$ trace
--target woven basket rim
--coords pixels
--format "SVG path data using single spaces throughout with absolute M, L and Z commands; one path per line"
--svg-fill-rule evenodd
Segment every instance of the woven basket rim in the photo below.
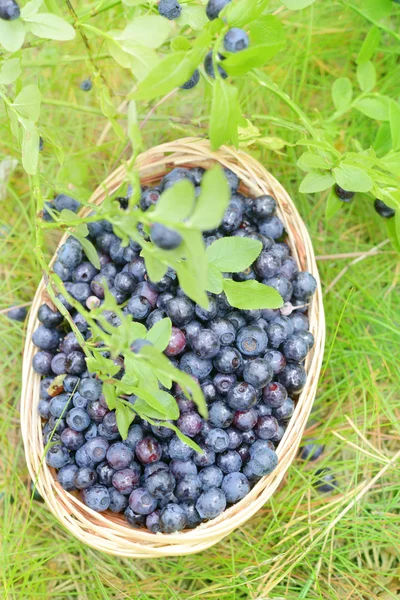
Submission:
M 307 229 L 289 195 L 279 182 L 255 159 L 243 151 L 224 146 L 217 151 L 212 151 L 208 142 L 198 138 L 185 138 L 174 142 L 164 143 L 140 154 L 136 161 L 142 183 L 155 182 L 174 166 L 201 166 L 208 167 L 217 162 L 230 169 L 238 175 L 243 189 L 253 196 L 269 193 L 276 198 L 278 205 L 278 214 L 285 224 L 292 255 L 301 269 L 311 271 L 317 282 L 317 290 L 309 306 L 308 316 L 315 343 L 306 360 L 307 380 L 305 388 L 297 398 L 295 412 L 277 449 L 278 466 L 272 473 L 258 482 L 244 499 L 229 508 L 220 516 L 191 530 L 173 534 L 155 534 L 143 529 L 131 528 L 120 515 L 94 512 L 73 495 L 62 489 L 54 477 L 54 472 L 43 460 L 43 444 L 41 432 L 41 420 L 36 410 L 39 397 L 40 376 L 32 370 L 31 361 L 35 351 L 32 341 L 32 334 L 38 325 L 37 310 L 43 300 L 45 285 L 43 278 L 39 283 L 28 322 L 23 363 L 23 385 L 21 399 L 21 427 L 27 465 L 32 478 L 52 513 L 67 529 L 82 541 L 95 548 L 111 554 L 140 558 L 189 554 L 206 549 L 219 541 L 254 515 L 278 488 L 295 457 L 313 404 L 322 363 L 325 340 L 325 323 L 321 285 L 313 248 Z M 125 179 L 125 169 L 121 165 L 97 188 L 89 200 L 90 204 L 100 204 L 107 193 L 112 196 Z M 91 209 L 86 207 L 79 214 L 87 214 Z M 59 246 L 66 240 L 67 234 L 61 240 Z M 55 260 L 56 252 L 51 263 Z

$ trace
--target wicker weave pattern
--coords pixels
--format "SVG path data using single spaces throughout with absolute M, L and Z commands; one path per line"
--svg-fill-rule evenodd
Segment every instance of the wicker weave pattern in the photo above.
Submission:
M 244 152 L 225 147 L 215 152 L 211 150 L 208 142 L 194 138 L 187 138 L 158 146 L 138 156 L 137 163 L 142 183 L 149 184 L 159 180 L 165 172 L 176 166 L 210 166 L 216 161 L 234 171 L 242 181 L 241 190 L 255 196 L 268 193 L 274 196 L 279 204 L 278 212 L 285 225 L 291 250 L 301 269 L 310 271 L 319 283 L 309 310 L 310 329 L 315 338 L 315 345 L 306 360 L 307 384 L 297 400 L 295 412 L 277 449 L 279 460 L 278 466 L 273 473 L 259 481 L 246 497 L 217 518 L 194 529 L 176 534 L 155 534 L 143 529 L 135 529 L 127 526 L 123 517 L 109 513 L 97 513 L 88 508 L 76 497 L 61 488 L 54 477 L 54 470 L 49 468 L 43 460 L 44 450 L 41 432 L 41 421 L 37 412 L 40 378 L 31 368 L 31 361 L 35 351 L 31 338 L 38 324 L 37 311 L 42 302 L 45 288 L 43 280 L 39 285 L 34 300 L 28 325 L 23 364 L 23 388 L 21 402 L 21 426 L 27 464 L 31 475 L 51 511 L 66 528 L 82 541 L 95 548 L 111 554 L 140 558 L 183 555 L 201 551 L 215 544 L 254 515 L 270 498 L 282 481 L 296 454 L 315 396 L 323 355 L 325 336 L 325 324 L 320 281 L 312 245 L 306 228 L 288 194 L 276 179 L 256 160 Z M 113 194 L 124 179 L 124 168 L 120 167 L 110 175 L 94 193 L 91 199 L 92 204 L 99 205 L 107 193 Z M 88 214 L 86 208 L 81 214 Z

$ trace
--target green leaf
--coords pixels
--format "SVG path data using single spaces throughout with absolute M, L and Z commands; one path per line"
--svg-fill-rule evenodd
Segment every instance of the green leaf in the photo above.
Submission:
M 93 264 L 96 269 L 100 269 L 101 267 L 99 257 L 96 249 L 92 242 L 85 237 L 78 237 L 81 244 L 85 254 L 89 261 Z
M 400 171 L 400 152 L 392 153 L 390 152 L 387 156 L 383 157 L 380 162 L 383 168 L 397 176 Z
M 10 21 L 6 21 L 0 18 L 0 44 L 7 52 L 13 53 L 17 51 L 21 48 L 24 43 L 26 31 L 23 21 L 21 19 Z
M 198 34 L 195 40 L 192 45 L 191 51 L 187 55 L 191 66 L 190 68 L 192 73 L 202 60 L 207 52 L 212 41 L 212 36 L 209 30 L 205 28 L 202 32 Z M 209 23 L 209 26 L 219 20 L 217 19 Z
M 111 410 L 115 409 L 117 405 L 117 402 L 115 386 L 112 384 L 104 382 L 102 388 L 102 392 L 106 401 L 108 408 Z
M 333 217 L 339 210 L 343 206 L 343 202 L 340 200 L 335 192 L 334 188 L 332 188 L 328 196 L 325 211 L 325 218 L 327 221 L 333 218 Z
M 306 152 L 302 154 L 297 162 L 298 167 L 304 171 L 312 171 L 316 169 L 323 170 L 327 170 L 331 169 L 332 163 L 328 157 L 319 155 L 312 152 Z
M 162 390 L 154 390 L 152 393 L 157 399 L 160 404 L 163 408 L 163 412 L 166 419 L 175 420 L 179 418 L 179 408 L 175 399 L 171 394 Z
M 375 51 L 379 44 L 381 36 L 380 30 L 377 26 L 373 26 L 369 31 L 365 38 L 357 58 L 357 63 L 360 64 L 367 62 L 371 59 Z
M 284 28 L 277 16 L 271 15 L 267 15 L 258 19 L 250 25 L 249 32 L 250 38 L 253 44 L 257 45 L 261 45 L 265 43 L 278 42 L 283 42 L 285 39 L 285 33 Z
M 363 0 L 360 7 L 358 8 L 359 12 L 368 18 L 373 21 L 379 20 L 390 15 L 392 8 L 392 0 Z
M 130 55 L 130 67 L 136 78 L 140 81 L 144 80 L 152 69 L 155 69 L 160 62 L 154 49 L 146 47 L 131 40 L 123 40 L 119 42 L 123 51 Z
M 219 226 L 221 222 L 226 209 L 229 203 L 230 195 L 229 185 L 221 167 L 217 164 L 210 169 L 206 171 L 202 179 L 200 195 L 197 200 L 194 212 L 187 225 L 203 231 L 211 230 Z
M 230 26 L 240 28 L 245 26 L 259 18 L 268 5 L 269 0 L 253 0 L 250 2 L 247 0 L 239 0 L 236 2 L 232 2 L 227 6 L 222 14 L 223 18 L 227 21 Z
M 136 102 L 130 101 L 128 105 L 128 128 L 127 130 L 128 136 L 132 144 L 133 151 L 143 148 L 143 142 L 137 118 Z
M 350 105 L 352 100 L 353 91 L 352 84 L 349 78 L 343 77 L 334 81 L 332 88 L 332 97 L 334 105 L 337 111 L 343 111 L 347 109 Z
M 257 258 L 262 250 L 262 243 L 258 240 L 234 236 L 219 239 L 214 242 L 207 248 L 206 252 L 208 259 L 211 264 L 222 272 L 233 273 L 237 273 L 242 271 L 249 267 Z
M 36 173 L 38 164 L 39 148 L 39 134 L 34 124 L 28 121 L 26 121 L 23 128 L 22 147 L 22 163 L 25 170 L 28 174 L 33 175 Z
M 315 0 L 281 0 L 281 1 L 288 9 L 293 10 L 300 10 L 309 6 L 315 2 Z
M 172 324 L 170 318 L 164 318 L 156 323 L 151 329 L 147 332 L 146 339 L 152 342 L 155 348 L 162 352 L 166 349 L 170 341 L 172 332 Z
M 211 142 L 213 150 L 215 150 L 225 143 L 231 142 L 236 148 L 238 145 L 238 126 L 240 122 L 241 114 L 238 98 L 238 89 L 232 85 L 226 83 L 221 79 L 217 79 L 214 84 L 210 119 L 209 132 Z
M 75 35 L 75 29 L 66 21 L 60 17 L 50 13 L 39 13 L 29 16 L 31 17 L 25 19 L 29 30 L 37 37 L 61 41 L 66 41 L 74 39 Z
M 230 54 L 223 62 L 223 67 L 226 72 L 233 76 L 240 76 L 255 68 L 263 67 L 266 63 L 285 47 L 285 42 L 283 41 L 273 41 L 257 45 L 251 46 L 247 49 L 243 50 L 239 52 Z
M 385 219 L 386 223 L 387 230 L 388 236 L 393 247 L 396 251 L 400 253 L 400 237 L 398 236 L 397 229 L 395 221 L 396 220 L 392 218 L 390 219 Z
M 154 211 L 151 214 L 151 218 L 157 221 L 158 218 L 166 219 L 168 222 L 175 223 L 183 221 L 192 213 L 195 201 L 195 193 L 193 184 L 188 180 L 183 180 L 176 183 L 161 194 Z
M 384 96 L 375 95 L 362 98 L 354 102 L 354 107 L 359 111 L 367 116 L 372 119 L 384 121 L 389 121 L 389 113 L 390 99 Z
M 177 36 L 172 39 L 170 44 L 171 50 L 175 52 L 183 50 L 186 51 L 191 49 L 191 45 L 189 41 L 186 37 L 182 36 Z
M 269 308 L 274 309 L 279 308 L 283 306 L 283 300 L 281 296 L 275 289 L 271 287 L 253 280 L 242 282 L 236 282 L 230 279 L 223 279 L 223 287 L 229 303 L 233 307 L 244 310 L 261 309 Z
M 11 58 L 11 59 L 4 61 L 1 66 L 0 73 L 0 85 L 8 85 L 14 82 L 19 76 L 21 72 L 21 62 L 19 58 Z
M 181 27 L 187 25 L 193 29 L 197 31 L 201 31 L 205 26 L 208 22 L 207 16 L 203 6 L 197 5 L 183 4 L 181 14 L 177 22 Z
M 130 55 L 122 49 L 119 41 L 113 39 L 107 38 L 106 41 L 108 50 L 113 58 L 118 64 L 124 68 L 129 69 L 131 68 L 132 59 Z M 111 35 L 117 35 L 117 32 L 107 32 Z M 122 34 L 118 31 L 118 35 Z
M 187 53 L 183 51 L 168 55 L 157 64 L 143 80 L 132 97 L 137 100 L 149 100 L 166 94 L 187 81 L 191 76 L 194 70 L 191 62 L 186 60 Z
M 159 15 L 145 15 L 136 18 L 127 25 L 123 31 L 120 39 L 128 40 L 149 48 L 158 48 L 167 40 L 171 32 L 171 22 L 167 19 Z
M 373 182 L 369 175 L 361 168 L 342 163 L 338 167 L 333 169 L 334 176 L 337 184 L 345 190 L 356 192 L 366 192 L 370 191 L 373 185 Z
M 392 100 L 389 107 L 389 111 L 390 129 L 392 141 L 392 147 L 394 151 L 400 150 L 400 108 L 398 103 Z
M 38 87 L 34 84 L 30 84 L 22 88 L 22 89 L 15 99 L 12 105 L 21 116 L 34 122 L 38 120 L 40 114 L 41 98 L 41 94 Z
M 360 86 L 361 90 L 365 92 L 369 92 L 375 87 L 376 83 L 376 72 L 375 67 L 371 61 L 367 61 L 357 65 L 357 79 Z
M 168 423 L 162 423 L 162 425 L 174 431 L 179 439 L 184 443 L 190 447 L 197 452 L 202 453 L 201 449 L 195 441 L 181 432 L 178 427 L 171 423 L 167 422 Z
M 203 289 L 199 288 L 198 281 L 196 276 L 187 266 L 184 262 L 178 262 L 176 269 L 180 285 L 185 294 L 191 299 L 202 306 L 208 306 L 208 298 Z
M 220 271 L 213 265 L 209 263 L 208 268 L 208 277 L 207 290 L 215 294 L 220 294 L 223 290 L 223 277 Z
M 117 426 L 122 439 L 126 439 L 128 435 L 128 431 L 130 426 L 134 420 L 135 414 L 133 410 L 133 406 L 130 408 L 124 404 L 120 402 L 117 405 L 115 412 Z
M 184 239 L 184 247 L 186 259 L 185 263 L 185 267 L 192 272 L 197 281 L 198 297 L 202 297 L 204 299 L 200 303 L 207 308 L 208 304 L 208 300 L 205 295 L 204 291 L 206 287 L 208 275 L 208 265 L 204 240 L 201 232 L 194 229 L 180 228 L 180 232 Z
M 144 257 L 147 273 L 151 281 L 156 282 L 160 281 L 167 271 L 168 266 L 162 262 L 158 259 L 156 253 L 151 252 L 146 250 L 142 250 L 141 255 Z
M 302 193 L 315 193 L 323 191 L 329 188 L 333 185 L 335 181 L 333 175 L 330 173 L 320 173 L 312 171 L 305 176 L 300 185 L 299 191 Z
M 134 411 L 141 417 L 147 420 L 151 419 L 155 419 L 162 422 L 165 418 L 164 414 L 150 406 L 147 402 L 140 398 L 137 398 L 134 404 Z
M 28 19 L 32 16 L 35 16 L 43 2 L 43 0 L 33 0 L 29 2 L 21 9 L 21 18 L 24 20 Z

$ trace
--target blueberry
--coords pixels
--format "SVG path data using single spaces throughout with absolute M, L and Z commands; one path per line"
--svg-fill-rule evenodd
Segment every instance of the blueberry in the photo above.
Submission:
M 297 336 L 305 341 L 307 345 L 309 351 L 314 345 L 315 341 L 314 337 L 310 331 L 306 331 L 302 330 L 297 332 Z
M 156 510 L 149 514 L 146 518 L 146 525 L 147 529 L 153 533 L 157 533 L 161 532 L 160 517 L 160 511 L 161 510 L 157 509 Z
M 164 318 L 166 317 L 166 315 L 164 311 L 160 309 L 154 309 L 148 316 L 146 320 L 146 327 L 147 329 L 151 329 L 156 323 L 160 321 Z
M 121 240 L 117 240 L 111 244 L 109 252 L 111 260 L 118 265 L 124 266 L 124 265 L 132 260 L 136 255 L 133 249 L 128 246 L 123 246 Z
M 124 440 L 124 444 L 134 450 L 138 442 L 142 440 L 144 436 L 143 430 L 141 426 L 135 423 L 129 427 L 127 438 Z
M 247 478 L 243 473 L 239 472 L 233 472 L 226 474 L 222 482 L 221 488 L 225 495 L 228 503 L 234 504 L 243 498 L 249 493 L 250 489 L 250 484 Z
M 81 375 L 86 368 L 86 362 L 85 355 L 81 352 L 77 351 L 73 351 L 67 355 L 65 364 L 66 372 L 73 375 Z
M 274 438 L 278 431 L 278 423 L 275 417 L 266 415 L 259 417 L 256 425 L 255 430 L 257 437 L 263 440 L 269 440 Z
M 273 381 L 263 389 L 263 400 L 266 405 L 274 408 L 278 408 L 282 406 L 286 400 L 288 396 L 286 388 L 279 382 Z
M 108 232 L 104 232 L 96 238 L 96 243 L 97 249 L 104 253 L 109 254 L 111 246 L 116 242 L 118 241 L 118 240 L 117 236 L 112 233 Z
M 211 329 L 202 329 L 192 341 L 191 344 L 193 349 L 199 357 L 206 359 L 212 358 L 216 356 L 219 350 L 220 346 L 219 342 L 218 337 Z
M 250 455 L 249 452 L 249 448 L 251 447 L 245 443 L 241 444 L 237 449 L 237 451 L 241 458 L 243 465 L 248 460 Z
M 200 522 L 201 524 L 201 519 L 196 509 L 194 504 L 190 502 L 184 502 L 180 505 L 183 510 L 185 514 L 186 520 L 186 526 L 190 528 L 195 528 Z
M 88 440 L 82 448 L 84 448 L 87 455 L 92 462 L 96 464 L 101 462 L 105 459 L 107 454 L 107 459 L 110 465 L 114 468 L 116 468 L 112 461 L 108 457 L 108 450 L 110 449 L 108 441 L 101 437 L 97 436 Z M 115 456 L 111 451 L 110 456 Z
M 303 314 L 298 312 L 297 310 L 290 315 L 289 319 L 291 322 L 293 326 L 293 332 L 296 333 L 300 331 L 307 331 L 309 327 L 309 321 L 307 317 Z
M 139 485 L 141 470 L 138 464 L 130 462 L 130 467 L 115 471 L 112 476 L 112 484 L 116 490 L 120 493 L 124 495 L 128 495 Z
M 149 492 L 153 497 L 157 499 L 161 499 L 170 495 L 174 491 L 176 482 L 174 476 L 167 470 L 159 470 L 152 473 L 147 477 L 145 481 L 145 485 Z
M 303 366 L 297 363 L 289 362 L 283 371 L 278 375 L 278 379 L 281 384 L 286 388 L 288 392 L 299 393 L 303 388 L 306 382 L 307 375 Z
M 288 337 L 284 326 L 276 322 L 268 323 L 267 329 L 267 333 L 270 345 L 274 348 L 277 348 L 286 341 L 287 337 Z
M 102 382 L 99 380 L 88 378 L 81 380 L 79 387 L 79 391 L 80 395 L 84 397 L 90 401 L 95 401 L 99 399 L 101 395 L 102 391 Z
M 204 63 L 204 68 L 208 76 L 212 78 L 213 79 L 215 79 L 215 73 L 214 69 L 212 51 L 211 51 L 205 56 Z M 227 72 L 222 68 L 221 64 L 218 64 L 218 68 L 219 76 L 225 80 L 228 76 Z M 218 59 L 223 60 L 225 58 L 220 55 L 218 55 Z
M 142 192 L 140 199 L 140 207 L 142 211 L 146 211 L 152 206 L 156 205 L 160 197 L 160 193 L 158 189 L 154 188 L 148 188 Z
M 172 327 L 171 336 L 168 346 L 165 350 L 165 354 L 170 357 L 176 356 L 182 353 L 185 348 L 186 344 L 186 339 L 185 335 L 182 330 L 176 327 Z
M 292 335 L 294 336 L 289 337 L 283 345 L 282 348 L 286 358 L 291 361 L 300 362 L 304 360 L 307 354 L 309 349 L 308 344 L 303 338 L 297 335 Z
M 55 395 L 52 388 L 53 380 L 52 378 L 46 378 L 41 380 L 40 385 L 40 398 L 48 400 L 52 398 L 51 397 Z M 61 391 L 55 393 L 59 393 L 63 390 L 59 390 Z
M 248 268 L 241 272 L 233 274 L 233 279 L 236 281 L 245 281 L 258 279 L 257 278 L 256 274 L 252 267 L 248 267 Z
M 257 393 L 254 387 L 246 382 L 239 382 L 228 392 L 227 399 L 228 405 L 235 410 L 247 410 L 256 404 L 257 400 Z
M 212 487 L 201 494 L 196 503 L 196 508 L 199 514 L 202 519 L 211 519 L 215 518 L 219 515 L 225 510 L 226 506 L 226 498 L 224 492 L 220 489 L 216 487 Z
M 212 370 L 213 366 L 211 359 L 204 359 L 198 356 L 193 352 L 189 352 L 184 354 L 180 360 L 180 369 L 185 372 L 201 381 L 206 379 Z
M 351 202 L 354 197 L 355 193 L 356 192 L 347 191 L 342 188 L 337 184 L 335 186 L 335 191 L 338 198 L 343 201 L 347 203 Z
M 195 502 L 199 496 L 201 492 L 202 488 L 202 483 L 200 479 L 197 475 L 188 475 L 183 478 L 179 480 L 176 486 L 175 490 L 175 494 L 178 499 L 183 502 Z
M 187 412 L 180 416 L 177 421 L 177 425 L 180 431 L 185 435 L 189 437 L 195 437 L 200 431 L 202 427 L 203 421 L 197 412 L 191 411 L 193 412 Z
M 215 427 L 224 429 L 230 426 L 233 420 L 234 412 L 222 401 L 217 401 L 212 404 L 209 410 L 209 422 Z
M 129 506 L 125 509 L 124 514 L 125 518 L 128 523 L 132 526 L 138 528 L 140 528 L 144 526 L 146 521 L 146 516 L 135 513 Z
M 0 19 L 8 21 L 12 21 L 18 19 L 20 16 L 20 10 L 19 6 L 15 0 L 0 0 Z
M 108 410 L 100 401 L 90 401 L 87 407 L 87 411 L 91 419 L 96 423 L 101 423 L 105 415 L 107 414 Z
M 316 443 L 316 440 L 311 438 L 305 441 L 308 442 L 300 448 L 300 458 L 303 460 L 315 461 L 323 454 L 325 447 L 324 445 Z
M 216 301 L 213 297 L 208 297 L 209 305 L 207 309 L 204 308 L 199 305 L 196 305 L 195 310 L 196 316 L 202 321 L 209 321 L 213 319 L 217 314 L 218 309 L 218 305 Z
M 217 391 L 215 386 L 211 381 L 207 381 L 203 383 L 202 382 L 201 387 L 206 402 L 212 402 L 216 400 L 217 398 Z
M 49 328 L 53 328 L 59 326 L 63 321 L 63 317 L 61 313 L 57 309 L 53 310 L 46 304 L 43 304 L 39 307 L 37 316 L 39 320 L 45 327 Z
M 76 313 L 76 314 L 73 318 L 73 320 L 75 324 L 78 329 L 82 334 L 86 334 L 87 331 L 88 333 L 88 324 L 85 318 L 80 313 Z M 92 295 L 88 300 L 91 300 L 89 299 L 94 297 Z M 87 306 L 87 301 L 86 304 Z
M 280 421 L 284 421 L 289 419 L 293 414 L 295 406 L 293 401 L 291 398 L 287 398 L 283 404 L 279 407 L 273 409 L 273 415 Z
M 116 513 L 121 513 L 127 508 L 128 504 L 128 498 L 124 495 L 119 492 L 114 488 L 110 488 L 109 491 L 110 498 L 109 511 Z
M 314 484 L 317 490 L 322 493 L 326 493 L 337 492 L 338 490 L 336 478 L 329 468 L 324 468 L 316 471 L 316 475 L 318 478 Z
M 69 463 L 70 457 L 69 451 L 61 444 L 57 443 L 50 447 L 46 454 L 46 462 L 49 466 L 54 468 L 59 469 L 65 466 Z
M 122 294 L 131 294 L 134 290 L 137 282 L 134 276 L 127 272 L 121 272 L 116 275 L 114 282 L 114 286 L 116 290 Z
M 65 447 L 71 451 L 75 451 L 82 446 L 86 441 L 82 433 L 67 427 L 61 433 L 61 440 Z
M 127 306 L 127 310 L 129 314 L 131 314 L 134 320 L 142 320 L 146 318 L 150 314 L 151 310 L 151 306 L 149 302 L 146 298 L 137 295 L 133 295 L 129 300 Z
M 162 440 L 166 440 L 172 437 L 174 434 L 173 430 L 165 426 L 160 425 L 156 426 L 157 425 L 151 425 L 151 430 L 154 435 L 159 439 Z
M 102 423 L 107 430 L 112 433 L 118 433 L 118 428 L 115 411 L 111 411 L 105 415 Z
M 173 250 L 179 247 L 183 240 L 182 236 L 178 232 L 163 225 L 159 223 L 155 223 L 152 227 L 151 232 L 151 239 L 156 246 L 164 250 Z
M 221 469 L 224 474 L 240 471 L 242 464 L 242 460 L 239 454 L 234 450 L 229 450 L 223 453 L 222 453 L 217 456 L 217 466 Z
M 240 352 L 236 348 L 227 346 L 223 347 L 215 357 L 213 361 L 214 366 L 217 371 L 224 373 L 233 373 L 240 370 L 242 366 L 242 358 Z
M 226 319 L 231 322 L 234 326 L 236 330 L 239 330 L 246 325 L 246 320 L 243 315 L 242 312 L 236 311 L 231 311 L 226 315 Z
M 98 483 L 107 487 L 112 487 L 112 478 L 115 472 L 115 470 L 106 462 L 108 461 L 103 461 L 96 466 L 96 470 L 98 479 Z
M 188 323 L 183 327 L 183 331 L 185 335 L 187 341 L 191 344 L 193 340 L 197 337 L 198 333 L 202 330 L 203 326 L 198 321 L 194 320 Z
M 282 222 L 277 216 L 273 215 L 259 221 L 258 224 L 259 232 L 264 235 L 269 237 L 275 240 L 276 239 L 281 238 L 284 232 L 284 227 Z
M 94 277 L 91 282 L 90 285 L 91 290 L 96 297 L 103 300 L 105 296 L 104 289 L 111 288 L 113 283 L 111 279 L 100 272 L 99 274 Z
M 58 252 L 58 260 L 66 267 L 70 269 L 77 267 L 82 260 L 83 253 L 81 244 L 74 238 L 70 237 L 61 247 Z
M 254 430 L 252 429 L 244 431 L 243 430 L 242 435 L 243 443 L 246 444 L 252 445 L 255 441 L 256 440 L 256 436 Z
M 72 403 L 71 398 L 69 394 L 60 394 L 51 399 L 50 404 L 50 412 L 56 419 L 62 416 L 65 416 L 70 407 Z
M 56 210 L 60 212 L 65 209 L 69 210 L 76 213 L 80 207 L 81 203 L 73 198 L 64 194 L 60 194 L 55 197 L 54 202 Z
M 162 451 L 159 442 L 153 438 L 149 437 L 145 437 L 136 443 L 135 449 L 135 453 L 140 462 L 145 465 L 156 462 L 160 460 Z
M 240 226 L 243 218 L 243 206 L 240 200 L 235 199 L 235 196 L 233 196 L 225 212 L 220 226 L 222 230 L 226 233 L 231 233 Z
M 193 457 L 193 463 L 199 467 L 204 467 L 211 466 L 215 461 L 215 451 L 210 448 L 201 442 L 199 445 L 203 452 L 201 453 L 196 452 Z M 171 471 L 173 468 L 171 465 Z M 186 468 L 187 470 L 187 465 Z
M 164 176 L 161 182 L 161 186 L 162 192 L 175 184 L 175 183 L 184 179 L 193 182 L 193 177 L 191 173 L 188 169 L 180 167 L 176 167 Z
M 34 345 L 38 347 L 42 350 L 49 351 L 56 350 L 59 344 L 59 333 L 56 329 L 50 328 L 45 327 L 44 325 L 40 325 L 32 335 L 32 341 Z
M 194 314 L 194 307 L 192 302 L 188 298 L 182 297 L 176 297 L 178 298 L 173 298 L 167 301 L 165 306 L 165 310 L 168 316 L 172 320 L 173 324 L 179 327 L 182 327 L 192 321 Z
M 236 450 L 242 443 L 243 438 L 242 433 L 235 428 L 231 427 L 226 430 L 227 434 L 228 432 L 229 440 L 229 445 L 228 449 L 231 450 Z
M 251 325 L 240 329 L 237 335 L 236 345 L 241 353 L 247 356 L 256 356 L 264 352 L 267 348 L 268 338 L 264 330 L 256 325 Z
M 44 376 L 48 375 L 52 372 L 51 365 L 53 356 L 50 352 L 44 351 L 38 351 L 34 356 L 32 360 L 32 366 L 35 372 L 39 374 Z
M 244 366 L 243 375 L 244 380 L 255 388 L 258 389 L 265 387 L 272 379 L 273 375 L 273 370 L 269 362 L 265 359 L 259 358 L 255 358 L 257 359 L 247 361 Z
M 292 283 L 289 278 L 282 274 L 278 273 L 278 274 L 274 276 L 269 278 L 263 279 L 262 283 L 266 285 L 274 288 L 282 297 L 284 302 L 290 301 L 293 291 L 293 287 Z
M 171 533 L 183 530 L 186 525 L 186 519 L 185 512 L 182 507 L 176 504 L 169 503 L 161 510 L 159 520 L 161 531 L 165 533 Z
M 193 460 L 182 460 L 176 459 L 171 461 L 169 467 L 171 472 L 175 479 L 179 480 L 187 476 L 192 475 L 197 475 L 197 467 Z
M 264 448 L 256 451 L 244 467 L 243 472 L 249 480 L 253 481 L 270 473 L 276 468 L 278 461 L 276 453 L 271 448 Z
M 257 422 L 258 417 L 258 413 L 255 408 L 251 408 L 245 411 L 236 411 L 234 415 L 234 421 L 233 419 L 234 426 L 242 432 L 251 431 Z
M 199 83 L 200 77 L 200 71 L 196 68 L 193 74 L 190 79 L 180 86 L 182 90 L 183 89 L 187 90 L 192 89 Z
M 293 289 L 293 293 L 296 298 L 303 300 L 308 300 L 315 292 L 317 287 L 317 283 L 315 279 L 312 274 L 306 271 L 303 271 L 296 274 L 292 281 Z
M 264 219 L 272 216 L 276 209 L 277 205 L 276 201 L 272 196 L 268 195 L 264 195 L 256 198 L 252 201 L 251 206 L 251 212 L 255 219 Z
M 125 271 L 135 276 L 138 281 L 144 281 L 145 276 L 147 272 L 145 267 L 144 258 L 138 257 L 134 259 L 127 265 L 124 268 Z
M 205 438 L 205 443 L 207 447 L 217 453 L 223 452 L 228 449 L 229 445 L 229 437 L 227 433 L 222 429 L 216 428 L 210 430 L 207 434 Z
M 221 485 L 223 478 L 224 474 L 220 467 L 215 465 L 211 465 L 204 468 L 200 471 L 198 478 L 202 487 L 203 491 L 216 487 L 217 489 Z
M 95 485 L 91 487 L 82 491 L 82 497 L 86 505 L 91 509 L 98 512 L 102 512 L 108 509 L 110 504 L 110 497 L 109 490 L 105 486 L 99 485 Z
M 104 425 L 104 423 L 99 423 L 98 425 L 94 424 L 97 428 L 97 430 L 96 437 L 97 435 L 101 437 L 102 437 L 108 441 L 110 442 L 113 441 L 120 441 L 121 437 L 119 433 L 110 432 Z M 86 432 L 85 435 L 86 437 Z
M 292 279 L 294 276 L 298 271 L 298 267 L 296 262 L 293 258 L 289 257 L 283 261 L 282 265 L 279 270 L 279 274 L 286 276 L 287 278 Z
M 158 6 L 158 10 L 160 15 L 165 17 L 170 20 L 174 20 L 178 19 L 181 13 L 182 9 L 180 3 L 176 0 L 160 0 Z
M 208 2 L 206 8 L 206 13 L 209 20 L 213 20 L 217 18 L 218 17 L 221 10 L 228 4 L 229 4 L 231 0 L 208 0 Z
M 278 273 L 282 263 L 280 258 L 276 256 L 270 251 L 263 251 L 259 256 L 256 261 L 254 266 L 255 270 L 259 276 L 263 279 L 272 277 Z
M 381 217 L 386 218 L 392 218 L 395 214 L 395 210 L 390 207 L 387 205 L 382 201 L 378 199 L 377 198 L 374 202 L 374 207 L 376 211 Z
M 38 412 L 41 417 L 45 419 L 48 419 L 50 415 L 50 403 L 48 400 L 40 399 L 38 405 Z
M 233 28 L 228 31 L 224 37 L 224 46 L 226 51 L 234 53 L 248 48 L 249 44 L 249 40 L 248 36 L 244 30 L 239 28 Z
M 86 489 L 93 485 L 97 482 L 97 475 L 96 471 L 92 468 L 88 467 L 82 467 L 76 471 L 75 475 L 74 482 L 76 488 L 81 490 Z
M 218 393 L 222 395 L 227 395 L 233 387 L 237 381 L 237 377 L 233 374 L 227 374 L 217 373 L 213 379 L 213 383 Z
M 194 452 L 192 448 L 182 441 L 175 435 L 169 442 L 169 451 L 171 459 L 175 459 L 186 460 L 191 458 Z
M 56 261 L 55 261 L 52 268 L 53 268 L 54 273 L 56 273 L 60 278 L 63 282 L 69 281 L 72 277 L 71 270 L 65 266 L 58 260 Z
M 249 454 L 251 458 L 260 450 L 264 450 L 265 448 L 269 449 L 274 450 L 274 446 L 270 440 L 258 439 L 250 446 L 249 450 Z
M 57 473 L 57 479 L 62 488 L 68 491 L 76 490 L 74 482 L 75 474 L 78 470 L 77 465 L 73 464 L 67 464 L 60 469 Z
M 153 512 L 157 507 L 157 500 L 149 492 L 146 488 L 137 488 L 130 493 L 129 500 L 129 505 L 132 510 L 136 513 L 144 515 L 147 515 Z

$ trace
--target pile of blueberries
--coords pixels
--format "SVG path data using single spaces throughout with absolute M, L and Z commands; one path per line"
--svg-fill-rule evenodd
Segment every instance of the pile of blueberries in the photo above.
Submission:
M 307 305 L 316 289 L 316 281 L 309 272 L 300 272 L 285 240 L 284 226 L 276 213 L 276 200 L 267 195 L 252 199 L 238 192 L 239 180 L 232 171 L 224 169 L 232 195 L 219 228 L 204 234 L 205 245 L 225 236 L 242 236 L 262 241 L 263 250 L 251 268 L 232 277 L 239 281 L 255 279 L 277 289 L 290 310 L 234 310 L 223 295 L 210 294 L 208 310 L 196 305 L 183 293 L 172 269 L 157 284 L 148 278 L 139 245 L 133 241 L 125 248 L 107 221 L 88 223 L 90 238 L 97 249 L 101 267 L 100 272 L 86 259 L 81 244 L 71 236 L 59 250 L 54 267 L 71 296 L 88 308 L 102 304 L 106 285 L 126 314 L 149 327 L 168 316 L 173 324 L 171 339 L 165 353 L 175 366 L 188 373 L 199 382 L 208 406 L 208 421 L 201 418 L 193 401 L 185 397 L 178 386 L 172 390 L 181 414 L 175 423 L 180 430 L 198 444 L 203 452 L 197 452 L 179 439 L 171 429 L 135 418 L 126 439 L 122 440 L 117 427 L 115 412 L 109 410 L 102 394 L 102 382 L 87 370 L 85 356 L 74 333 L 69 330 L 60 312 L 44 303 L 37 312 L 40 325 L 33 335 L 33 343 L 39 348 L 33 359 L 33 369 L 42 376 L 40 391 L 39 412 L 43 420 L 43 443 L 53 442 L 46 454 L 47 465 L 56 469 L 59 484 L 68 491 L 79 490 L 86 505 L 96 511 L 124 512 L 127 522 L 136 527 L 146 526 L 152 532 L 172 532 L 196 526 L 203 521 L 217 517 L 228 506 L 240 501 L 259 479 L 273 471 L 277 464 L 276 448 L 294 411 L 296 396 L 305 386 L 306 374 L 303 363 L 314 342 L 307 317 Z M 189 179 L 198 191 L 205 169 L 179 167 L 166 174 L 158 186 L 141 190 L 140 208 L 145 211 L 156 204 L 162 192 L 180 179 Z M 181 241 L 179 235 L 170 228 L 156 229 L 154 224 L 151 235 L 154 243 L 164 248 L 175 248 Z M 86 339 L 91 335 L 87 322 L 60 293 L 59 299 L 70 312 L 77 327 Z M 77 210 L 80 203 L 66 196 L 59 196 L 50 204 L 54 210 Z M 116 328 L 121 323 L 117 315 L 108 311 L 107 318 Z M 122 209 L 127 206 L 127 198 L 118 198 Z M 141 348 L 136 339 L 133 350 Z

